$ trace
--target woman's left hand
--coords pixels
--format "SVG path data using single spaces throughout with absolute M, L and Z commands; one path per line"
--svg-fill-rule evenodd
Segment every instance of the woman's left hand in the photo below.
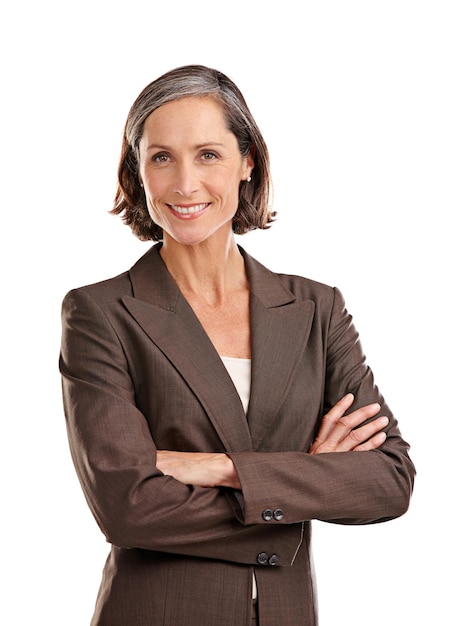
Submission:
M 310 454 L 353 451 L 368 451 L 376 449 L 382 445 L 387 437 L 383 429 L 388 425 L 389 421 L 385 415 L 370 421 L 380 410 L 380 405 L 376 403 L 364 406 L 346 415 L 346 411 L 352 406 L 355 397 L 351 394 L 347 394 L 333 406 L 323 418 L 318 434 L 309 451 Z
M 156 467 L 164 474 L 173 477 L 184 484 L 190 484 L 202 487 L 229 487 L 235 489 L 241 489 L 241 487 L 238 476 L 232 461 L 225 453 L 182 452 L 176 451 L 160 450 L 157 453 L 157 458 Z

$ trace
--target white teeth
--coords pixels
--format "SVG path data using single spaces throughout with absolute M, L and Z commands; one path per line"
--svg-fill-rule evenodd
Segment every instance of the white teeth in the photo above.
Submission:
M 208 203 L 202 203 L 204 204 L 200 204 L 189 207 L 183 207 L 174 205 L 170 205 L 173 210 L 181 214 L 193 214 L 202 210 L 205 209 Z

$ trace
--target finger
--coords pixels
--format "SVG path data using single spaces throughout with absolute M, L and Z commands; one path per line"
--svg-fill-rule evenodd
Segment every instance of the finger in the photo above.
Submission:
M 381 433 L 382 429 L 386 427 L 389 421 L 386 416 L 382 416 L 362 426 L 351 431 L 337 447 L 337 451 L 352 451 L 364 444 L 373 437 Z M 371 447 L 367 449 L 374 449 Z M 385 438 L 385 432 L 384 434 L 384 440 Z M 382 442 L 377 445 L 381 445 Z
M 372 404 L 363 406 L 349 414 L 342 417 L 337 424 L 338 427 L 346 429 L 350 431 L 357 428 L 370 418 L 375 417 L 381 408 L 380 403 L 374 403 Z
M 387 436 L 385 432 L 379 432 L 373 437 L 364 443 L 354 448 L 353 450 L 358 452 L 363 451 L 369 451 L 374 450 L 381 446 L 384 442 L 386 440 Z
M 323 416 L 320 428 L 316 437 L 316 442 L 321 442 L 326 440 L 334 430 L 336 424 L 350 407 L 354 400 L 353 394 L 349 393 L 342 398 Z
M 381 407 L 377 402 L 360 408 L 353 412 L 340 418 L 334 425 L 326 440 L 328 444 L 338 446 L 344 442 L 346 446 L 338 451 L 349 450 L 356 446 L 355 438 L 360 436 L 360 429 L 356 430 L 363 423 L 378 413 Z M 375 432 L 373 426 L 363 433 L 370 431 L 370 434 L 365 437 L 366 439 Z M 365 439 L 359 439 L 357 443 L 362 443 Z M 381 428 L 376 429 L 381 431 Z

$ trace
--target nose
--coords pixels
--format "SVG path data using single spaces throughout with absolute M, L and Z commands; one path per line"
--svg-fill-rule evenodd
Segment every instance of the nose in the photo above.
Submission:
M 175 170 L 173 184 L 173 191 L 184 197 L 192 196 L 194 192 L 196 192 L 199 186 L 199 181 L 198 174 L 192 163 L 183 162 L 181 163 L 177 163 Z

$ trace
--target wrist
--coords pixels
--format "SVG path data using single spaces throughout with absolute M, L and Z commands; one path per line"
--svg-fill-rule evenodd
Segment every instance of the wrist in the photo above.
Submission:
M 219 460 L 220 464 L 220 486 L 226 487 L 234 489 L 241 489 L 241 486 L 238 475 L 232 460 L 228 455 L 222 454 Z

